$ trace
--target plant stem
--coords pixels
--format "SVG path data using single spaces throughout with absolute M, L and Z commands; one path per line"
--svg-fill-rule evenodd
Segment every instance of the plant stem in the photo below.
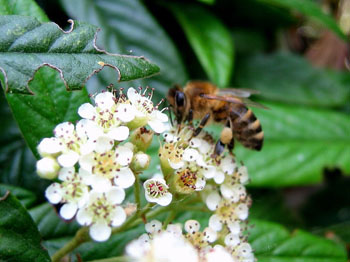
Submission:
M 168 215 L 166 219 L 163 224 L 163 229 L 166 229 L 167 225 L 176 217 L 176 213 L 178 213 L 174 210 L 171 210 Z
M 59 262 L 61 259 L 63 257 L 67 254 L 74 250 L 77 247 L 83 243 L 88 241 L 90 240 L 89 233 L 88 235 L 89 228 L 87 227 L 83 227 L 77 231 L 74 238 L 65 245 L 55 253 L 52 257 L 52 262 Z
M 140 193 L 140 180 L 139 175 L 140 175 L 139 173 L 135 173 L 134 191 L 134 195 L 136 204 L 137 205 L 137 209 L 136 213 L 137 215 L 140 214 L 141 210 L 141 206 Z

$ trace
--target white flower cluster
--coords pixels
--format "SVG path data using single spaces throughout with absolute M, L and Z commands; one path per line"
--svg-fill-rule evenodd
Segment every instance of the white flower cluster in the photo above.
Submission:
M 209 220 L 209 228 L 214 231 L 223 239 L 225 239 L 225 243 L 238 262 L 242 254 L 237 251 L 242 245 L 245 246 L 246 242 L 243 233 L 248 215 L 249 208 L 251 201 L 246 191 L 245 186 L 249 179 L 247 169 L 244 165 L 238 166 L 233 155 L 225 151 L 219 156 L 214 154 L 214 150 L 215 146 L 213 138 L 207 133 L 203 132 L 197 137 L 193 137 L 194 128 L 189 126 L 181 128 L 175 127 L 168 132 L 164 134 L 164 142 L 163 147 L 159 150 L 163 172 L 166 180 L 174 191 L 181 194 L 188 194 L 199 190 L 204 202 L 213 214 Z M 249 251 L 242 261 L 249 262 L 254 260 L 254 255 Z
M 127 216 L 124 209 L 121 205 L 125 197 L 124 189 L 128 188 L 135 183 L 135 170 L 147 168 L 150 160 L 149 156 L 139 150 L 135 144 L 127 141 L 134 131 L 149 125 L 154 132 L 159 133 L 163 132 L 168 119 L 167 115 L 158 110 L 158 106 L 154 106 L 151 100 L 152 94 L 138 92 L 133 88 L 129 88 L 126 97 L 121 90 L 118 96 L 111 92 L 102 92 L 94 97 L 95 106 L 87 102 L 79 107 L 78 113 L 82 118 L 76 125 L 66 122 L 58 125 L 54 130 L 54 137 L 43 139 L 38 146 L 38 151 L 42 158 L 37 163 L 37 172 L 42 178 L 53 179 L 58 178 L 59 181 L 52 184 L 46 189 L 46 197 L 53 204 L 62 204 L 60 214 L 62 218 L 69 220 L 75 217 L 78 223 L 85 226 L 90 226 L 90 236 L 97 241 L 106 241 L 111 234 L 112 227 L 120 226 L 125 220 Z
M 239 243 L 235 248 L 232 248 L 232 240 L 225 238 L 224 245 L 214 244 L 219 239 L 217 232 L 208 227 L 201 232 L 199 222 L 195 220 L 187 220 L 184 227 L 186 233 L 183 233 L 181 224 L 171 224 L 167 225 L 166 229 L 162 231 L 162 223 L 157 220 L 153 220 L 145 225 L 146 233 L 142 235 L 137 239 L 129 243 L 126 248 L 126 254 L 133 261 L 142 262 L 146 262 L 150 261 L 155 262 L 176 262 L 180 261 L 193 262 L 249 262 L 254 261 L 254 257 L 252 253 L 252 248 L 248 243 L 244 242 Z

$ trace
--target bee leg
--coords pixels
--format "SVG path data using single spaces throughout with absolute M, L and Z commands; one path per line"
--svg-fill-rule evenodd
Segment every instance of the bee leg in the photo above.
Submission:
M 207 123 L 210 117 L 210 115 L 208 112 L 202 119 L 199 125 L 196 129 L 193 135 L 193 137 L 198 136 L 201 131 Z
M 233 137 L 228 145 L 229 153 L 234 156 L 233 150 L 234 148 L 234 139 Z
M 219 139 L 216 144 L 215 147 L 214 152 L 214 156 L 218 156 L 222 154 L 225 149 L 225 144 Z
M 187 120 L 189 125 L 192 125 L 193 119 L 193 110 L 191 109 L 190 108 L 189 113 L 186 119 Z

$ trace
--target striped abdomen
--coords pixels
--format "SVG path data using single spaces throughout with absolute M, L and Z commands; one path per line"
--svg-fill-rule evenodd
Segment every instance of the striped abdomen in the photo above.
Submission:
M 248 148 L 260 151 L 262 147 L 264 138 L 264 134 L 259 120 L 255 116 L 252 111 L 243 105 L 237 104 L 231 104 L 230 113 L 231 126 L 232 128 L 234 138 L 238 140 L 244 146 Z

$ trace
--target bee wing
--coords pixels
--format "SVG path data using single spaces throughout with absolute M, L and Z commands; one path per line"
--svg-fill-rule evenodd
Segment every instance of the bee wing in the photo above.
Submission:
M 223 96 L 207 94 L 201 94 L 200 96 L 203 98 L 211 100 L 216 100 L 225 101 L 231 103 L 239 104 L 249 106 L 265 109 L 269 109 L 269 108 L 257 102 L 251 101 L 250 99 L 246 98 L 239 98 L 232 96 L 227 96 L 229 95 Z
M 238 97 L 247 98 L 251 95 L 253 94 L 257 94 L 261 93 L 257 90 L 250 89 L 244 88 L 226 88 L 224 89 L 218 89 L 217 95 L 221 96 L 224 95 L 232 95 Z
M 251 100 L 247 98 L 243 98 L 243 103 L 247 106 L 248 106 L 264 109 L 270 109 L 270 108 L 262 104 Z

